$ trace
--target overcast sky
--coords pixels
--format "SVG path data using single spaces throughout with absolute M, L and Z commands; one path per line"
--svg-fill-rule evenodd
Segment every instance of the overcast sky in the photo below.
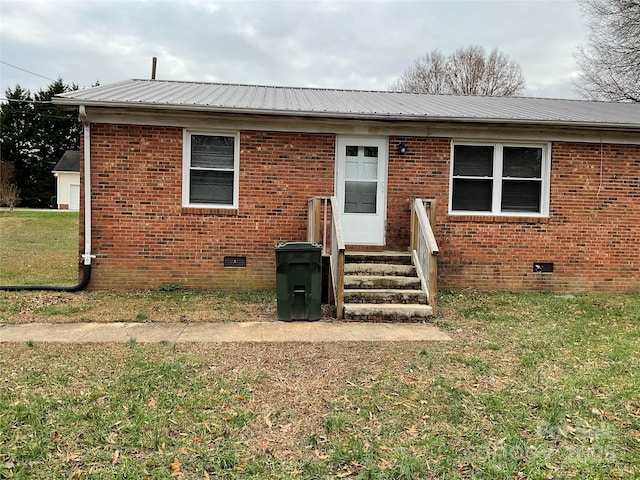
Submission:
M 455 1 L 349 0 L 246 1 L 182 0 L 0 0 L 0 72 L 1 94 L 18 84 L 35 92 L 60 76 L 64 82 L 86 87 L 98 81 L 103 85 L 131 78 L 150 78 L 152 57 L 158 57 L 157 78 L 162 79 L 269 85 L 385 90 L 419 56 L 434 48 L 448 54 L 461 47 L 480 45 L 489 50 L 496 47 L 520 64 L 527 82 L 526 96 L 565 98 L 578 98 L 571 81 L 577 73 L 573 55 L 579 45 L 587 43 L 585 20 L 576 1 L 568 0 Z

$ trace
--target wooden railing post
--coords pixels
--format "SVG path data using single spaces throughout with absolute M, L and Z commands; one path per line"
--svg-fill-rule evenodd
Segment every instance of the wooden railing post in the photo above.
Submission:
M 320 235 L 321 229 L 320 212 L 321 200 L 319 197 L 315 197 L 308 200 L 308 214 L 307 237 L 308 242 L 316 243 L 320 243 Z
M 435 218 L 435 200 L 429 200 L 415 199 L 412 209 L 411 218 L 411 251 L 414 264 L 424 292 L 426 293 L 429 304 L 433 310 L 433 315 L 436 315 L 437 298 L 437 257 L 439 250 L 434 234 Z M 428 209 L 424 206 L 426 202 Z
M 416 211 L 415 206 L 416 205 L 412 205 L 411 212 L 411 219 L 410 242 L 410 251 L 412 252 L 417 249 L 418 241 L 419 228 Z

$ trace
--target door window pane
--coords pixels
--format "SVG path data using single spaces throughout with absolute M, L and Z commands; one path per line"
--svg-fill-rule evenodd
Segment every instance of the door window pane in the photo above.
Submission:
M 347 181 L 345 183 L 345 198 L 344 213 L 366 213 L 375 214 L 376 212 L 377 194 L 377 182 Z
M 345 151 L 345 155 L 348 156 L 352 156 L 354 157 L 358 155 L 358 146 L 346 146 Z
M 367 157 L 378 157 L 378 147 L 366 146 L 364 148 L 364 156 Z

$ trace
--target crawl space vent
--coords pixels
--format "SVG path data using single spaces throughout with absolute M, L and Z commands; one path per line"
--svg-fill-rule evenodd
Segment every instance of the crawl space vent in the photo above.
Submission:
M 246 267 L 246 257 L 244 256 L 225 256 L 224 259 L 224 267 Z

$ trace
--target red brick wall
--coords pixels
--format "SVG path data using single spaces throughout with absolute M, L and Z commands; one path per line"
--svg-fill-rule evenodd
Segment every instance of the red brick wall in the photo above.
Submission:
M 550 215 L 548 219 L 507 217 L 464 217 L 448 215 L 450 140 L 441 138 L 391 137 L 389 142 L 388 219 L 394 219 L 388 225 L 387 238 L 389 249 L 405 250 L 409 245 L 410 203 L 416 197 L 437 199 L 436 237 L 440 246 L 439 266 L 439 286 L 472 287 L 487 289 L 577 291 L 640 291 L 640 145 L 603 145 L 602 152 L 599 144 L 557 142 L 553 144 L 552 153 Z M 554 262 L 554 274 L 533 273 L 533 262 Z M 407 155 L 397 155 L 397 146 L 401 142 L 407 144 Z
M 409 249 L 410 237 L 411 207 L 415 198 L 436 199 L 439 207 L 438 219 L 444 219 L 441 212 L 446 209 L 450 155 L 450 140 L 445 138 L 390 137 L 389 144 L 387 218 L 394 221 L 388 222 L 386 236 L 388 248 L 394 250 L 405 250 Z M 407 147 L 407 153 L 403 155 L 397 153 L 399 143 L 404 143 Z
M 182 128 L 96 124 L 91 126 L 92 212 L 94 265 L 90 288 L 156 288 L 164 284 L 174 284 L 198 288 L 275 288 L 274 246 L 280 242 L 306 239 L 307 200 L 314 195 L 327 195 L 333 192 L 335 141 L 334 135 L 257 132 L 241 132 L 239 210 L 182 209 Z M 223 268 L 223 256 L 246 256 L 247 268 Z
M 182 157 L 182 128 L 154 127 L 92 124 L 93 250 L 97 255 L 90 288 L 155 288 L 163 284 L 175 284 L 198 288 L 275 288 L 274 246 L 279 242 L 306 239 L 306 202 L 312 196 L 333 194 L 334 179 L 335 135 L 241 131 L 240 140 L 240 203 L 238 211 L 183 209 L 181 205 Z M 461 217 L 448 215 L 450 140 L 446 138 L 390 137 L 389 146 L 387 249 L 405 250 L 409 243 L 411 202 L 417 197 L 437 199 L 436 235 L 441 251 L 439 259 L 439 286 L 493 289 L 573 291 L 593 290 L 627 291 L 640 289 L 640 145 L 604 145 L 601 154 L 600 144 L 557 142 L 552 147 L 550 218 Z M 223 268 L 223 256 L 247 256 L 247 268 Z M 533 262 L 554 262 L 554 274 L 536 274 L 531 271 Z M 399 155 L 396 147 L 401 141 L 407 145 L 407 155 Z

